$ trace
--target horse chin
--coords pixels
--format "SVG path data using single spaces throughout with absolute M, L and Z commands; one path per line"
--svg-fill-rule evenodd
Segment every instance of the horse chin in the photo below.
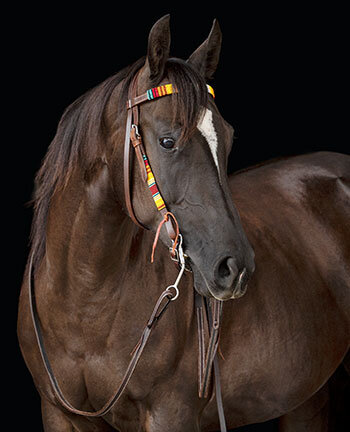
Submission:
M 218 286 L 210 284 L 203 275 L 197 267 L 192 264 L 192 269 L 194 280 L 194 285 L 197 292 L 201 295 L 208 298 L 214 298 L 220 301 L 224 301 L 241 298 L 246 294 L 247 290 L 247 279 L 240 277 L 235 280 L 232 287 L 229 289 L 224 290 Z

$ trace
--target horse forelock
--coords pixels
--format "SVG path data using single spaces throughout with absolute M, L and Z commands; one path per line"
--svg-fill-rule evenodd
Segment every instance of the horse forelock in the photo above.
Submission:
M 167 82 L 172 84 L 177 91 L 168 98 L 172 106 L 173 119 L 173 124 L 176 122 L 181 124 L 181 138 L 186 139 L 194 132 L 198 123 L 203 107 L 207 107 L 208 96 L 208 92 L 204 78 L 191 64 L 181 59 L 175 58 L 169 58 L 166 62 L 163 76 L 157 81 L 149 81 L 150 88 L 158 86 L 162 80 L 166 80 Z M 119 100 L 119 111 L 125 110 L 125 105 L 128 98 L 128 93 L 131 82 L 137 72 L 144 66 L 145 58 L 141 58 L 131 68 L 128 76 L 124 81 Z

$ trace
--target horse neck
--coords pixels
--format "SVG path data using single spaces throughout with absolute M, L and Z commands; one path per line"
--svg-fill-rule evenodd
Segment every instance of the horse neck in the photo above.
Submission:
M 52 200 L 49 212 L 46 246 L 46 260 L 49 279 L 60 285 L 59 289 L 64 290 L 66 295 L 84 296 L 89 292 L 90 297 L 102 287 L 106 287 L 106 280 L 113 275 L 122 276 L 126 268 L 130 253 L 135 246 L 135 238 L 137 234 L 137 230 L 124 212 L 115 198 L 111 184 L 108 166 L 101 162 L 94 174 L 94 178 L 88 182 L 84 179 L 83 173 L 78 170 L 74 173 L 65 189 L 55 194 Z
M 69 304 L 78 308 L 86 308 L 86 313 L 93 314 L 94 310 L 88 307 L 90 302 L 106 304 L 106 299 L 110 299 L 108 307 L 116 309 L 122 303 L 128 304 L 138 296 L 144 304 L 150 302 L 146 310 L 151 311 L 154 303 L 162 290 L 176 279 L 177 271 L 166 249 L 160 244 L 157 249 L 155 264 L 150 263 L 153 238 L 153 234 L 137 227 L 125 213 L 116 199 L 112 185 L 108 166 L 101 162 L 92 181 L 86 183 L 83 174 L 78 171 L 73 175 L 65 190 L 54 196 L 51 204 L 48 221 L 46 252 L 45 258 L 47 278 L 52 288 L 52 294 L 64 299 Z

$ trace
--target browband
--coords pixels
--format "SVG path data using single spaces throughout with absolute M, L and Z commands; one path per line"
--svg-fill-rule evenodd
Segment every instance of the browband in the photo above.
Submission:
M 163 96 L 170 95 L 177 92 L 176 87 L 171 84 L 166 84 L 149 89 L 141 95 L 128 99 L 127 104 L 127 110 L 141 103 L 155 99 Z M 208 92 L 215 98 L 215 94 L 214 90 L 210 85 L 206 84 Z

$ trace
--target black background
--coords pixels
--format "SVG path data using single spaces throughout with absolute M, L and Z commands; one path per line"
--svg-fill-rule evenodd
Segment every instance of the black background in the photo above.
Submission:
M 10 333 L 14 341 L 10 359 L 11 384 L 8 390 L 8 401 L 17 403 L 21 408 L 11 414 L 15 426 L 10 430 L 21 430 L 25 425 L 28 430 L 41 431 L 40 404 L 38 396 L 20 354 L 16 338 L 17 301 L 27 253 L 32 210 L 25 205 L 31 198 L 34 176 L 53 137 L 59 120 L 65 107 L 86 91 L 146 53 L 148 32 L 155 21 L 166 13 L 171 13 L 172 48 L 171 55 L 186 59 L 208 35 L 214 18 L 218 18 L 223 34 L 221 60 L 213 84 L 216 94 L 216 102 L 222 114 L 235 128 L 235 139 L 229 169 L 233 171 L 274 157 L 326 150 L 349 153 L 349 142 L 345 127 L 345 110 L 349 107 L 345 92 L 346 62 L 348 54 L 346 43 L 345 10 L 329 4 L 306 7 L 295 3 L 269 6 L 249 2 L 235 3 L 225 8 L 202 4 L 200 9 L 193 4 L 193 9 L 149 6 L 151 11 L 130 3 L 124 6 L 99 3 L 74 10 L 71 5 L 31 6 L 22 6 L 3 14 L 3 21 L 9 23 L 4 38 L 6 59 L 2 68 L 5 74 L 3 91 L 9 94 L 6 127 L 10 129 L 3 146 L 10 152 L 3 160 L 3 200 L 8 221 L 6 234 L 10 234 L 9 251 L 5 258 L 10 270 L 9 289 L 14 296 Z M 245 431 L 272 431 L 275 423 L 271 422 L 264 425 L 241 428 Z

